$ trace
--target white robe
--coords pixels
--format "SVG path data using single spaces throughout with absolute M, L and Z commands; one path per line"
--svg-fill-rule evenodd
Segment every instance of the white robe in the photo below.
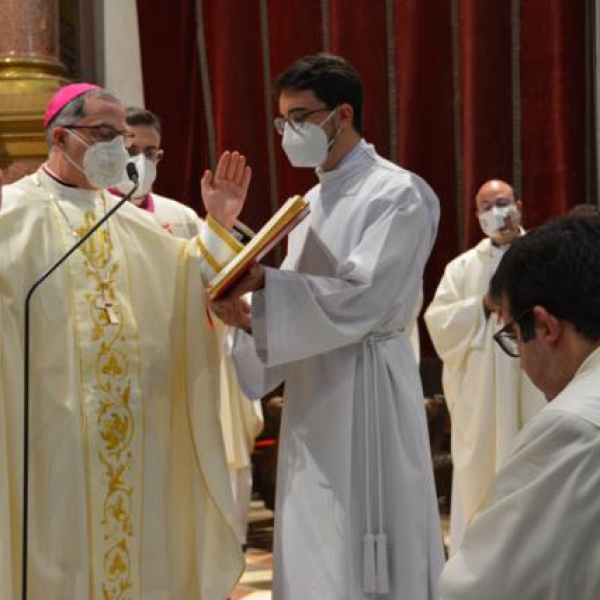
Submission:
M 163 228 L 170 233 L 178 237 L 186 239 L 190 239 L 199 235 L 201 229 L 202 221 L 195 211 L 191 208 L 179 202 L 152 192 L 151 196 L 154 209 L 151 213 Z
M 205 224 L 201 242 L 187 243 L 161 231 L 152 218 L 127 203 L 91 238 L 37 289 L 31 304 L 29 559 L 29 595 L 33 599 L 222 600 L 232 590 L 244 567 L 233 523 L 233 508 L 218 417 L 218 340 L 208 327 L 202 282 L 215 274 L 209 264 L 228 261 L 235 245 L 224 233 Z M 111 195 L 64 187 L 41 172 L 5 188 L 0 224 L 0 599 L 9 600 L 20 598 L 23 437 L 23 305 L 28 288 L 75 242 L 68 220 L 81 236 L 116 200 Z M 101 309 L 100 279 L 92 265 L 110 274 L 110 293 L 119 324 L 108 324 Z
M 435 595 L 434 589 L 443 561 L 441 538 L 421 382 L 412 348 L 404 331 L 412 317 L 424 266 L 433 244 L 439 217 L 438 199 L 423 180 L 377 156 L 373 148 L 363 141 L 336 170 L 318 173 L 321 183 L 306 195 L 312 212 L 289 237 L 288 255 L 280 270 L 266 269 L 266 288 L 252 297 L 254 338 L 238 330 L 233 356 L 242 386 L 250 395 L 261 395 L 285 379 L 285 398 L 280 435 L 275 518 L 274 599 L 286 600 L 355 600 L 373 597 L 400 600 L 431 600 Z M 379 533 L 380 516 L 389 546 L 390 593 L 373 596 L 363 591 L 363 535 L 368 532 Z M 381 470 L 377 468 L 377 452 L 381 451 Z M 365 428 L 369 430 L 366 449 Z
M 600 351 L 596 350 L 580 367 L 573 379 L 561 393 L 529 422 L 518 435 L 500 470 L 489 503 L 467 531 L 461 548 L 448 562 L 440 580 L 441 600 L 597 600 L 600 596 Z
M 519 361 L 506 355 L 493 339 L 493 334 L 503 326 L 495 313 L 485 319 L 482 300 L 488 289 L 490 280 L 503 254 L 503 250 L 493 246 L 487 237 L 473 248 L 459 256 L 448 264 L 433 300 L 425 312 L 424 318 L 434 346 L 443 363 L 443 388 L 451 419 L 453 478 L 451 514 L 451 555 L 459 546 L 465 529 L 481 508 L 488 494 L 502 460 L 514 437 L 524 424 L 545 405 L 545 398 L 519 367 Z
M 222 339 L 222 355 L 220 363 L 220 417 L 235 508 L 235 523 L 240 543 L 245 543 L 252 487 L 251 459 L 255 440 L 261 431 L 264 423 L 260 401 L 250 401 L 243 393 L 238 384 L 231 357 L 231 351 L 226 328 L 215 322 Z M 200 234 L 203 222 L 194 210 L 181 203 L 153 192 L 152 197 L 154 208 L 153 215 L 163 229 L 178 237 L 190 239 Z

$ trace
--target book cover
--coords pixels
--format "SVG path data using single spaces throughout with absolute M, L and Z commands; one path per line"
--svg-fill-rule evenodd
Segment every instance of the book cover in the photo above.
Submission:
M 302 196 L 293 196 L 286 201 L 248 243 L 211 281 L 208 287 L 208 294 L 211 301 L 217 298 L 225 291 L 255 263 L 263 257 L 289 233 L 309 212 L 309 206 Z

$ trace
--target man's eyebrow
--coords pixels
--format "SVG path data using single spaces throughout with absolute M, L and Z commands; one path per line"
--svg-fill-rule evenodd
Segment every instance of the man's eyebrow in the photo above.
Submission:
M 288 111 L 288 115 L 301 113 L 310 112 L 311 109 L 304 107 L 296 107 L 298 108 L 294 108 Z

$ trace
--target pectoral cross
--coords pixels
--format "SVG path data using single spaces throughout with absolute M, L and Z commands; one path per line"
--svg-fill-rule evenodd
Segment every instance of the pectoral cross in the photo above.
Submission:
M 95 305 L 99 310 L 103 311 L 108 325 L 119 324 L 119 317 L 116 308 L 116 304 L 111 297 L 109 284 L 106 280 L 101 283 L 101 296 L 98 297 Z

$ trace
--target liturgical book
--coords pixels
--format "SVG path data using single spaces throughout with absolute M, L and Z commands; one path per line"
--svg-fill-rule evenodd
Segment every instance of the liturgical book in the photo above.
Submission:
M 309 212 L 309 206 L 302 196 L 293 196 L 286 201 L 248 243 L 211 281 L 208 287 L 208 294 L 211 301 L 217 298 L 225 291 L 255 263 L 263 257 L 297 225 Z

